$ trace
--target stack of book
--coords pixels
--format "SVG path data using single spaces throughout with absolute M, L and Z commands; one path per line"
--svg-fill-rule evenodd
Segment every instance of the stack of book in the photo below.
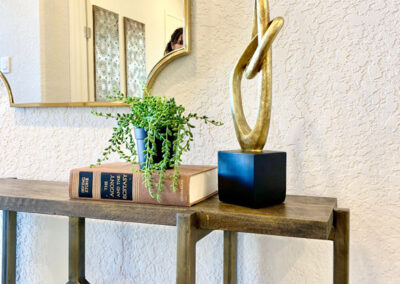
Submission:
M 183 165 L 179 167 L 180 175 L 178 182 L 179 187 L 174 193 L 171 187 L 171 178 L 165 178 L 165 185 L 161 194 L 161 203 L 151 197 L 148 191 L 144 186 L 142 180 L 142 174 L 139 172 L 132 171 L 133 164 L 122 162 L 116 162 L 96 166 L 92 168 L 88 167 L 74 169 L 70 171 L 69 194 L 71 199 L 109 200 L 138 203 L 158 204 L 180 206 L 191 206 L 216 194 L 218 189 L 217 180 L 217 166 L 205 166 Z M 167 170 L 166 177 L 173 175 L 173 170 Z

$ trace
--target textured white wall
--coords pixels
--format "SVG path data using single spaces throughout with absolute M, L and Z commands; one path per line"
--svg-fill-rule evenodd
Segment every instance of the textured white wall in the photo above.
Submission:
M 319 1 L 271 0 L 272 16 L 284 16 L 286 23 L 274 46 L 274 97 L 271 130 L 266 148 L 288 151 L 288 193 L 295 194 L 334 196 L 338 198 L 339 206 L 351 208 L 351 283 L 400 283 L 400 209 L 400 110 L 399 105 L 400 77 L 400 4 L 397 0 L 375 1 L 369 0 L 347 1 L 331 0 Z M 173 95 L 190 110 L 206 114 L 225 122 L 225 127 L 217 129 L 202 126 L 196 130 L 196 140 L 191 153 L 185 157 L 188 163 L 216 163 L 216 150 L 238 148 L 230 116 L 228 88 L 228 77 L 236 59 L 250 38 L 252 10 L 252 0 L 198 0 L 193 3 L 193 54 L 171 64 L 161 75 L 154 91 L 158 94 Z M 112 123 L 92 117 L 87 108 L 25 109 L 9 108 L 5 94 L 0 96 L 0 176 L 67 181 L 69 168 L 90 164 L 99 156 L 111 131 Z M 174 283 L 176 237 L 175 228 L 87 220 L 87 279 L 93 283 Z M 332 244 L 328 242 L 241 234 L 239 238 L 239 283 L 332 283 Z M 67 277 L 66 264 L 67 223 L 66 218 L 19 214 L 18 283 L 64 283 Z M 198 283 L 222 283 L 222 233 L 217 231 L 198 244 Z M 255 89 L 249 87 L 246 109 L 253 122 L 255 115 Z M 23 77 L 14 82 L 23 85 Z M 0 35 L 6 27 L 0 24 Z

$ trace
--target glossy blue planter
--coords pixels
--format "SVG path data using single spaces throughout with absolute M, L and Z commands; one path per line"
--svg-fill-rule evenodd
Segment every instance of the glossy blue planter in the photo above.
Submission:
M 147 137 L 147 133 L 144 128 L 135 128 L 134 131 L 138 154 L 140 167 L 142 169 L 146 161 L 146 156 L 144 151 L 146 150 L 146 145 L 145 138 Z M 162 161 L 163 157 L 162 156 L 162 141 L 158 139 L 156 139 L 156 153 L 157 153 L 155 157 L 153 157 L 153 161 L 154 163 L 158 163 Z M 170 156 L 171 158 L 173 154 L 173 149 L 172 145 L 174 137 L 170 137 L 173 139 L 169 139 L 171 143 Z M 168 167 L 169 170 L 172 167 Z

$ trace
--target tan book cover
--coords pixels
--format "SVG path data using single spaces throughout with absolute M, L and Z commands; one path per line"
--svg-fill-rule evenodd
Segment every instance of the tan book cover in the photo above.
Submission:
M 141 173 L 132 171 L 132 166 L 138 169 L 138 165 L 122 162 L 115 162 L 100 165 L 92 168 L 88 167 L 78 168 L 71 170 L 70 174 L 69 189 L 69 195 L 71 199 L 104 200 L 128 202 L 182 206 L 191 206 L 213 195 L 217 192 L 217 166 L 209 166 L 185 165 L 179 166 L 180 174 L 180 179 L 178 180 L 179 188 L 174 193 L 171 187 L 171 178 L 165 178 L 165 185 L 161 197 L 161 203 L 151 197 L 147 189 L 143 186 Z M 173 170 L 167 170 L 167 176 L 173 175 Z

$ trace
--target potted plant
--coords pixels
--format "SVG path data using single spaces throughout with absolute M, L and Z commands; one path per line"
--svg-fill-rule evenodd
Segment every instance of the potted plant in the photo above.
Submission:
M 115 114 L 92 111 L 93 115 L 104 117 L 107 119 L 112 118 L 116 120 L 117 126 L 113 128 L 113 132 L 108 145 L 104 150 L 102 157 L 97 160 L 97 165 L 109 159 L 109 155 L 114 152 L 118 154 L 121 159 L 133 164 L 137 164 L 137 156 L 139 156 L 139 163 L 143 178 L 143 182 L 152 198 L 156 198 L 159 203 L 160 201 L 166 175 L 166 170 L 170 168 L 174 168 L 172 178 L 172 190 L 175 192 L 178 187 L 179 171 L 179 167 L 182 161 L 182 154 L 190 150 L 190 142 L 194 140 L 192 130 L 195 126 L 189 122 L 193 119 L 200 120 L 218 126 L 222 125 L 222 123 L 210 119 L 206 116 L 200 116 L 196 113 L 184 114 L 185 109 L 182 105 L 178 105 L 173 97 L 169 99 L 164 96 L 152 96 L 150 91 L 143 87 L 144 93 L 142 97 L 125 97 L 120 91 L 114 91 L 114 95 L 109 96 L 110 99 L 128 104 L 130 107 L 130 112 L 126 113 L 119 113 Z M 155 186 L 154 178 L 157 173 L 158 180 Z M 135 133 L 136 143 L 133 135 L 133 131 Z

